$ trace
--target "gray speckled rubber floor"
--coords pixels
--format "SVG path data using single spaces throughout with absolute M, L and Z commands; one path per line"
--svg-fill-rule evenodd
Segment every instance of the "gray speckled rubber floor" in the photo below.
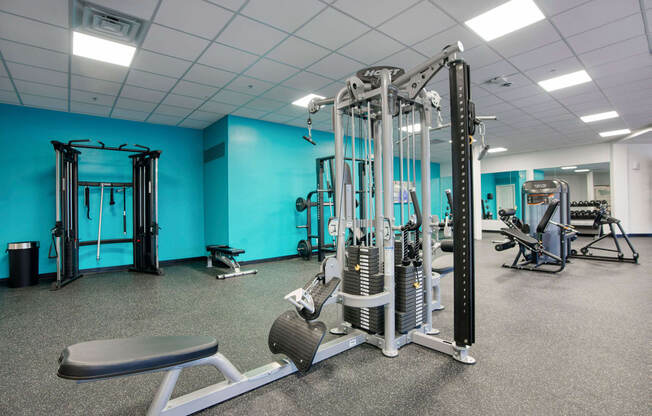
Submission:
M 291 376 L 200 413 L 208 415 L 405 415 L 409 414 L 430 415 L 636 415 L 651 414 L 649 372 L 651 367 L 652 263 L 649 259 L 652 243 L 651 238 L 633 238 L 642 257 L 640 265 L 606 263 L 575 260 L 562 274 L 552 275 L 503 269 L 499 265 L 512 259 L 514 251 L 495 253 L 490 242 L 497 235 L 489 234 L 477 244 L 476 311 L 476 342 L 471 353 L 479 362 L 474 366 L 464 366 L 443 355 L 412 344 L 403 348 L 397 358 L 387 359 L 375 348 L 364 345 L 314 366 L 309 374 Z M 267 333 L 275 317 L 290 307 L 281 297 L 305 283 L 318 269 L 317 263 L 294 260 L 255 265 L 259 275 L 220 281 L 200 262 L 169 267 L 163 277 L 122 272 L 88 276 L 56 292 L 49 292 L 47 284 L 21 289 L 0 288 L 0 415 L 143 415 L 163 375 L 156 373 L 82 384 L 56 378 L 57 356 L 66 345 L 86 340 L 143 335 L 187 334 L 214 335 L 220 341 L 220 349 L 240 370 L 248 370 L 274 359 L 267 347 Z M 183 371 L 174 395 L 185 393 L 220 380 L 219 373 L 210 368 L 194 368 Z M 445 337 L 452 337 L 452 283 L 447 276 L 442 283 L 444 311 L 435 313 L 435 322 Z M 321 317 L 328 324 L 334 323 L 334 308 L 326 307 Z

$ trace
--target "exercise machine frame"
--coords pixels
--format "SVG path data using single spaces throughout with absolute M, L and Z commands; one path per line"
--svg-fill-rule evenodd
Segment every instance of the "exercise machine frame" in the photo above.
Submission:
M 126 144 L 116 147 L 109 147 L 100 142 L 101 146 L 84 144 L 90 140 L 70 140 L 69 142 L 51 141 L 55 151 L 55 226 L 52 231 L 55 245 L 57 273 L 51 289 L 56 290 L 81 277 L 79 266 L 79 247 L 100 244 L 133 243 L 133 266 L 130 270 L 143 273 L 163 274 L 159 266 L 158 245 L 158 162 L 161 152 L 138 145 L 134 148 L 128 148 Z M 133 238 L 114 239 L 79 241 L 78 220 L 78 186 L 89 186 L 133 188 Z M 80 151 L 76 149 L 88 149 L 134 153 L 129 156 L 132 160 L 132 182 L 94 182 L 78 180 L 78 168 Z

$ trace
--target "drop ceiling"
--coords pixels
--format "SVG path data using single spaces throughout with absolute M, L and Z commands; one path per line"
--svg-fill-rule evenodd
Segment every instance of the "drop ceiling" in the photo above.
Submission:
M 472 65 L 472 94 L 479 114 L 495 115 L 500 119 L 487 125 L 487 138 L 494 147 L 507 147 L 511 153 L 603 142 L 597 132 L 623 128 L 635 129 L 652 121 L 652 59 L 648 21 L 652 23 L 652 0 L 535 0 L 547 19 L 487 43 L 470 31 L 463 22 L 504 2 L 500 0 L 392 0 L 143 0 L 139 1 L 103 0 L 97 4 L 151 22 L 130 69 L 72 56 L 69 0 L 3 0 L 0 4 L 0 102 L 54 110 L 202 129 L 227 114 L 299 126 L 305 126 L 306 111 L 289 103 L 311 92 L 329 97 L 342 86 L 343 79 L 363 67 L 376 64 L 390 64 L 406 68 L 414 66 L 456 39 L 465 44 L 464 58 Z M 541 80 L 585 68 L 594 81 L 548 94 L 536 84 Z M 620 118 L 588 124 L 579 121 L 579 116 L 616 109 Z M 448 152 L 447 130 L 432 134 L 442 142 L 433 146 L 433 161 Z M 428 85 L 446 97 L 448 86 L 444 70 Z M 315 129 L 330 130 L 330 112 L 322 112 L 313 117 Z M 495 76 L 505 76 L 513 85 L 508 87 L 485 83 Z

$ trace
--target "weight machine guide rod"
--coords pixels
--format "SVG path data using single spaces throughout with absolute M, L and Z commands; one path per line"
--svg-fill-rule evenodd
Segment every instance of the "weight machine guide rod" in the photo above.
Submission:
M 104 185 L 102 186 L 109 187 L 131 187 L 134 185 L 130 182 L 105 182 L 83 181 L 78 181 L 78 186 L 89 186 L 98 187 Z

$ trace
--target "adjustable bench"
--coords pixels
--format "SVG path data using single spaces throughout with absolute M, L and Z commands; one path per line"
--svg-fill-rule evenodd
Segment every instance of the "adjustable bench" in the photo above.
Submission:
M 217 279 L 223 279 L 245 275 L 256 274 L 257 270 L 253 269 L 251 270 L 241 271 L 239 262 L 234 258 L 246 251 L 242 249 L 233 248 L 227 245 L 207 245 L 206 250 L 210 253 L 207 257 L 207 267 L 213 267 L 214 263 L 219 266 L 228 268 L 232 270 L 232 273 L 218 274 Z

